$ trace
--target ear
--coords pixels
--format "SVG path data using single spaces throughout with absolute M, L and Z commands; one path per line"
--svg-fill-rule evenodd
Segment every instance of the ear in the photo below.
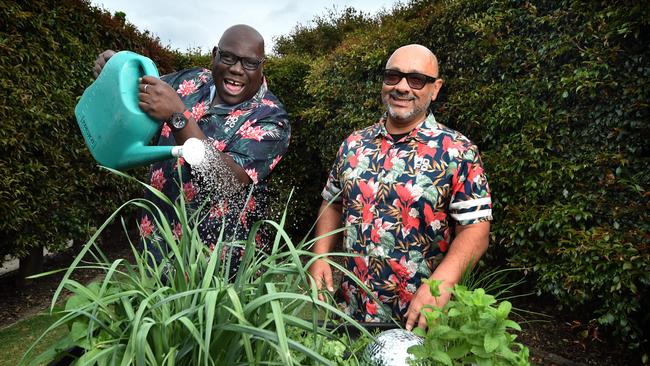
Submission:
M 212 52 L 212 58 L 215 59 L 217 54 L 218 48 L 217 46 L 214 46 Z
M 433 84 L 433 92 L 431 98 L 431 100 L 432 102 L 436 100 L 437 96 L 443 85 L 444 81 L 441 79 L 437 79 Z

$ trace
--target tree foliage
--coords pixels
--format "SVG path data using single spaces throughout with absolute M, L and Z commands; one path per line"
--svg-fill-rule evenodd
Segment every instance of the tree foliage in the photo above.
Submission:
M 282 39 L 278 63 L 283 65 L 282 74 L 305 75 L 300 81 L 271 86 L 280 97 L 291 95 L 291 114 L 295 132 L 292 147 L 295 153 L 283 162 L 284 169 L 299 169 L 305 195 L 298 200 L 312 209 L 296 220 L 313 222 L 320 199 L 313 194 L 320 192 L 341 140 L 351 132 L 375 122 L 381 115 L 379 74 L 391 52 L 402 44 L 421 43 L 437 53 L 445 85 L 435 107 L 437 120 L 469 136 L 479 146 L 493 192 L 494 218 L 489 260 L 527 268 L 535 274 L 537 293 L 554 296 L 563 308 L 583 310 L 634 348 L 648 339 L 642 331 L 649 321 L 642 309 L 648 306 L 648 284 L 650 280 L 649 160 L 649 128 L 650 72 L 648 43 L 650 8 L 644 2 L 512 1 L 457 0 L 444 2 L 414 1 L 366 22 L 355 20 L 356 30 L 346 16 L 316 24 L 312 30 L 299 29 Z M 340 42 L 333 48 L 327 35 L 331 25 L 345 24 Z M 306 171 L 301 159 L 303 150 L 312 158 L 313 171 Z M 291 58 L 304 60 L 294 73 L 288 63 Z

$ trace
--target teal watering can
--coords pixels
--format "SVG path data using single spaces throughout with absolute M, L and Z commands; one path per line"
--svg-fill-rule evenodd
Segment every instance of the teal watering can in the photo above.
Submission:
M 201 157 L 192 159 L 191 163 L 199 163 L 202 157 L 203 142 L 193 138 L 187 140 L 183 146 L 150 146 L 149 144 L 160 132 L 162 125 L 142 111 L 138 106 L 139 78 L 145 75 L 159 77 L 157 66 L 148 58 L 129 51 L 122 51 L 113 55 L 105 65 L 99 76 L 84 92 L 75 109 L 75 116 L 86 143 L 92 155 L 99 164 L 118 170 L 122 170 L 180 156 Z

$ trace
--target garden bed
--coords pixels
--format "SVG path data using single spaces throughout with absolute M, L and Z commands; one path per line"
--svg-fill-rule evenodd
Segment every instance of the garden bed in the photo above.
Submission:
M 639 362 L 638 357 L 628 354 L 613 341 L 598 333 L 597 329 L 574 318 L 569 314 L 563 316 L 554 309 L 552 303 L 531 296 L 513 301 L 515 307 L 551 315 L 547 321 L 528 323 L 521 319 L 514 318 L 522 325 L 523 329 L 518 339 L 529 347 L 532 364 L 543 365 L 632 365 Z M 0 333 L 6 332 L 8 327 L 23 319 L 29 318 L 48 309 L 53 294 L 63 275 L 62 273 L 38 279 L 23 289 L 16 289 L 12 275 L 6 275 L 0 278 Z M 103 250 L 111 258 L 131 258 L 131 250 L 126 242 L 117 242 L 102 245 Z M 73 258 L 73 253 L 69 251 L 51 258 L 45 264 L 47 270 L 65 267 Z M 88 282 L 98 276 L 100 272 L 90 271 L 79 271 L 74 277 L 81 282 Z

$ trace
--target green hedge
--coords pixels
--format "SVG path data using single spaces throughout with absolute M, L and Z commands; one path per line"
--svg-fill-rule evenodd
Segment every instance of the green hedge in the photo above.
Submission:
M 62 247 L 67 239 L 84 239 L 90 229 L 127 199 L 140 193 L 140 189 L 99 169 L 86 148 L 74 118 L 73 112 L 77 99 L 92 80 L 91 68 L 98 53 L 105 49 L 132 49 L 154 58 L 162 72 L 171 72 L 179 58 L 147 33 L 141 33 L 124 21 L 124 13 L 113 16 L 80 0 L 41 1 L 4 1 L 0 3 L 0 46 L 2 53 L 0 60 L 0 86 L 3 91 L 0 103 L 0 172 L 0 230 L 3 245 L 0 245 L 0 258 L 7 254 L 18 257 L 25 255 L 31 247 L 45 246 L 54 251 Z
M 292 150 L 282 169 L 298 169 L 292 177 L 302 186 L 301 211 L 295 214 L 296 222 L 313 222 L 320 198 L 314 194 L 319 192 L 340 143 L 347 133 L 376 121 L 381 112 L 379 74 L 392 50 L 406 43 L 422 43 L 438 54 L 445 86 L 435 107 L 437 120 L 468 135 L 480 147 L 493 193 L 495 218 L 488 261 L 526 267 L 535 274 L 537 293 L 555 296 L 561 307 L 586 312 L 633 348 L 648 340 L 642 330 L 647 327 L 648 285 L 650 281 L 649 182 L 650 163 L 649 134 L 650 67 L 648 63 L 649 8 L 645 2 L 504 1 L 465 0 L 444 2 L 415 1 L 367 21 L 355 20 L 358 28 L 351 27 L 345 12 L 326 22 L 321 19 L 313 28 L 298 28 L 280 44 L 277 68 L 269 68 L 269 80 L 282 79 L 289 75 L 305 75 L 304 79 L 272 85 L 272 89 L 285 101 L 289 96 L 294 135 Z M 343 23 L 339 45 L 323 42 L 326 53 L 304 44 L 319 44 L 330 27 Z M 303 151 L 315 159 L 311 170 L 304 168 Z

